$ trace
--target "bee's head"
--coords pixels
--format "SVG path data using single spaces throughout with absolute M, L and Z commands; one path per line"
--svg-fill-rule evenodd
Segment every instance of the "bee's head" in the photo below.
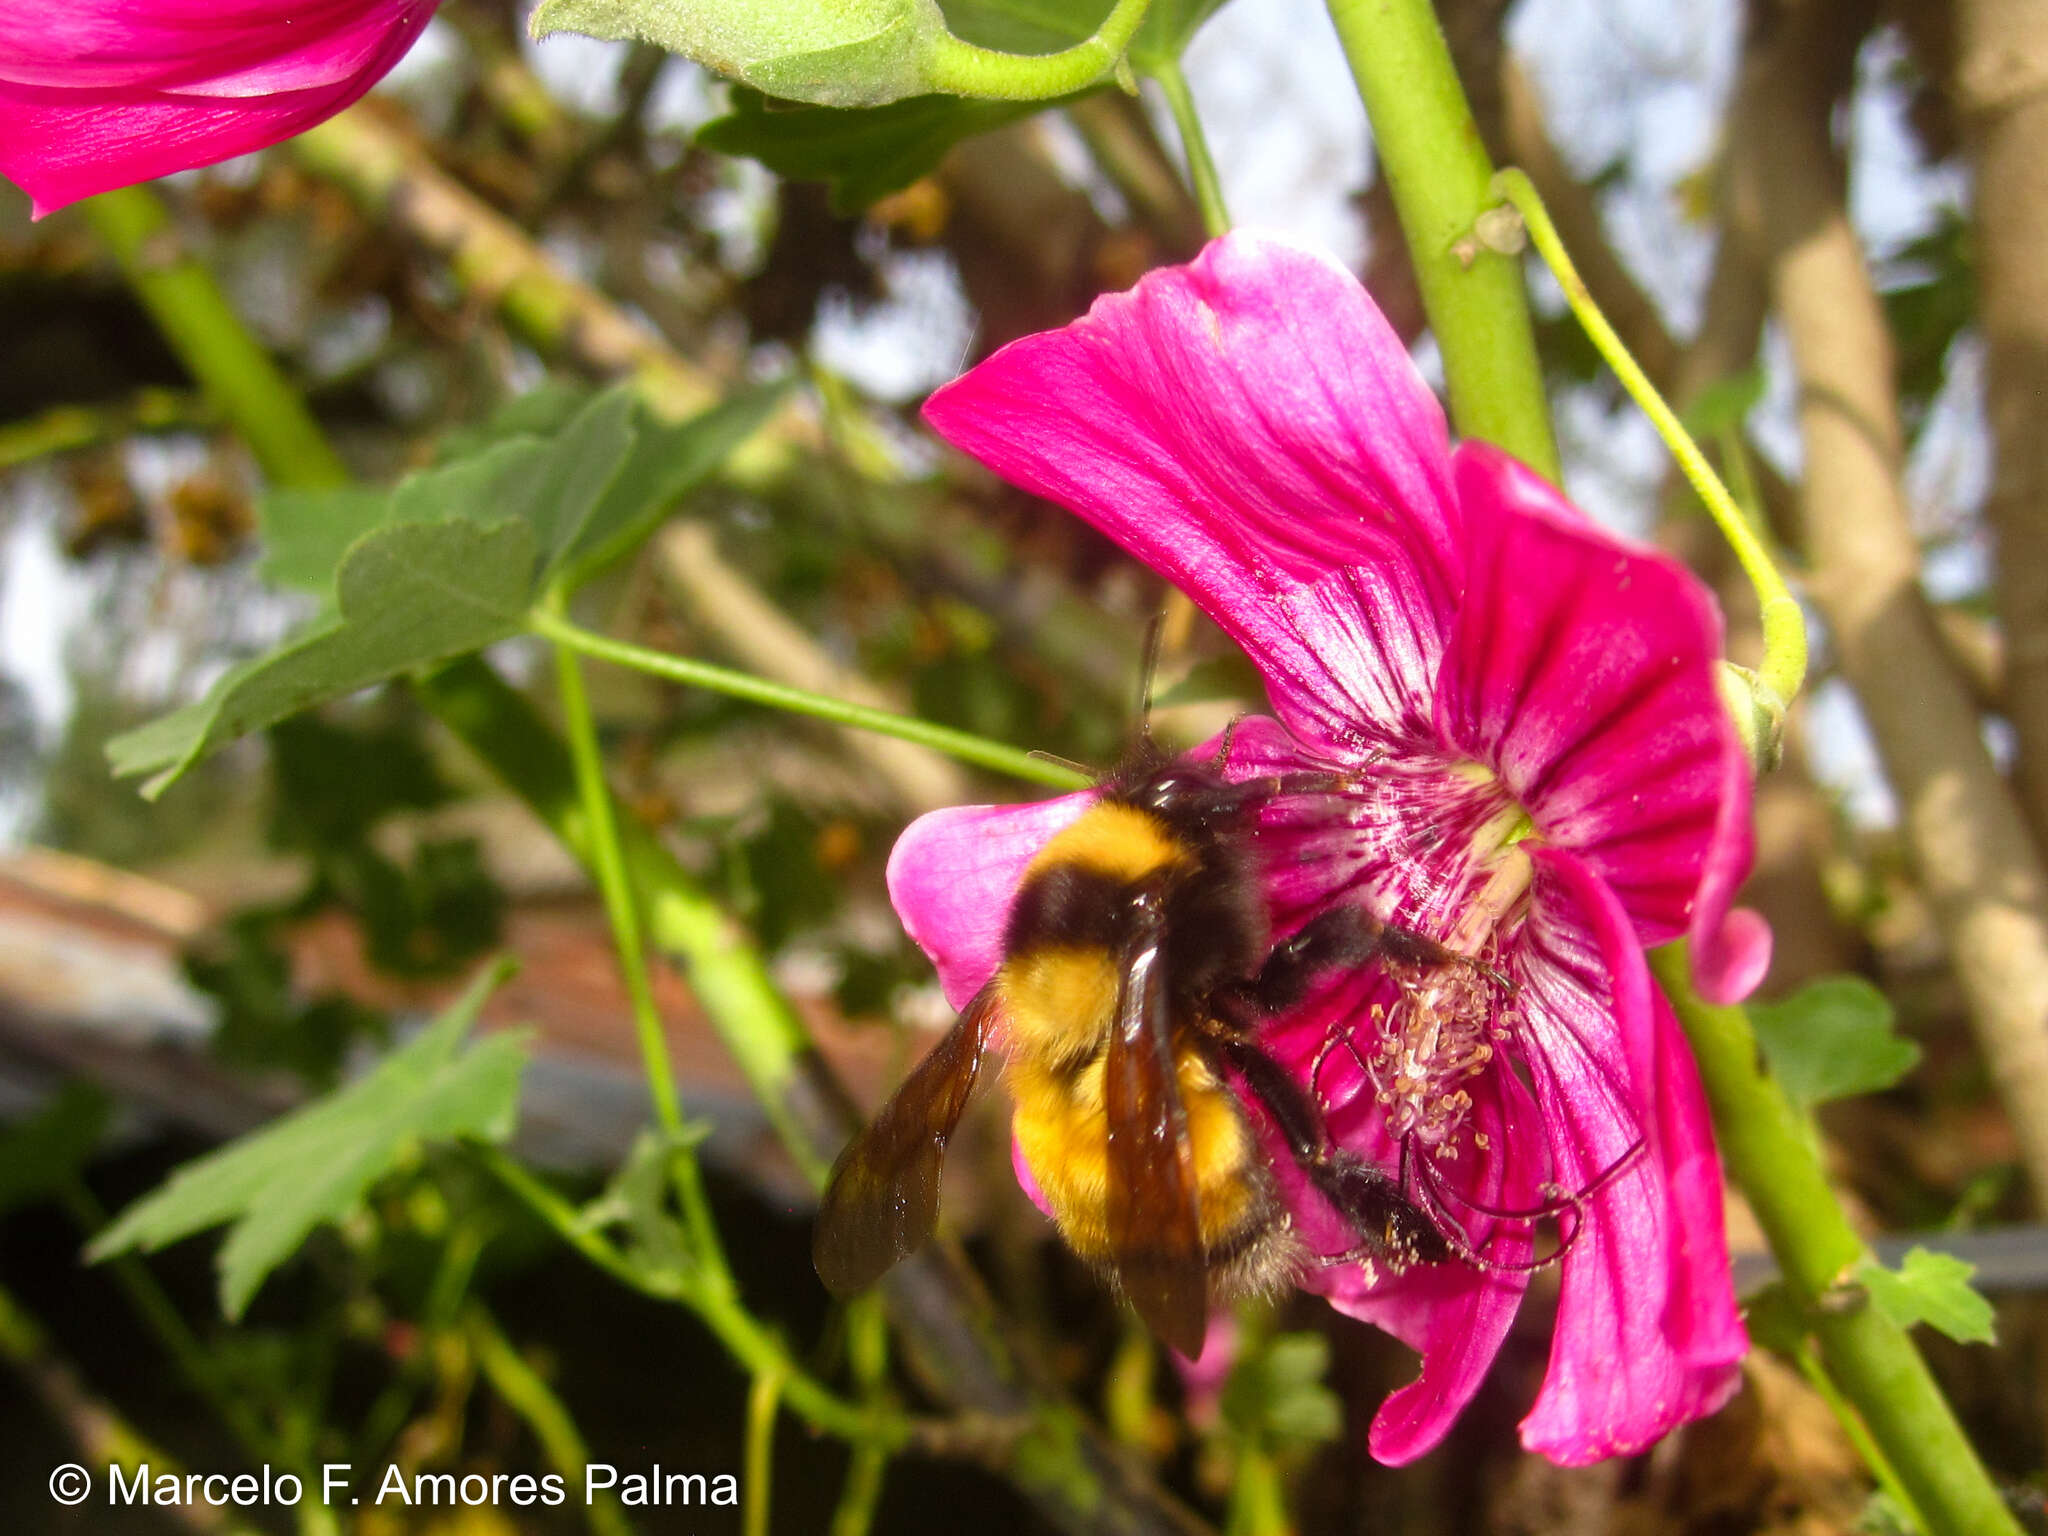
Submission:
M 1159 759 L 1114 789 L 1117 797 L 1175 823 L 1193 820 L 1208 826 L 1228 826 L 1246 818 L 1254 810 L 1254 799 L 1208 764 L 1178 759 Z

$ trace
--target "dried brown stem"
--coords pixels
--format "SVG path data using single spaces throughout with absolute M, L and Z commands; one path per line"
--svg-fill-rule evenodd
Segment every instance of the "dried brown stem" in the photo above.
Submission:
M 1986 512 L 1997 539 L 1996 602 L 2005 642 L 2005 708 L 2017 732 L 2019 797 L 2037 838 L 2048 845 L 2048 434 L 2042 431 L 2041 412 L 2048 395 L 2048 114 L 2048 0 L 1959 0 L 1954 7 L 1957 51 L 1951 89 L 1975 172 L 1974 209 L 1979 317 L 1987 353 L 1986 404 L 1995 448 L 1995 470 Z
M 1871 17 L 1861 0 L 1809 0 L 1759 11 L 1730 117 L 1727 188 L 1733 218 L 1753 215 L 1800 386 L 1800 421 L 1807 459 L 1804 507 L 1812 592 L 1827 616 L 1846 677 L 1857 690 L 1900 803 L 1904 834 L 1969 1002 L 1974 1028 L 2012 1122 L 2037 1194 L 2048 1194 L 2048 882 L 2016 803 L 1983 746 L 1969 689 L 1950 667 L 1918 586 L 1918 556 L 1899 479 L 1901 444 L 1890 337 L 1845 206 L 1845 175 L 1830 133 L 1830 117 Z

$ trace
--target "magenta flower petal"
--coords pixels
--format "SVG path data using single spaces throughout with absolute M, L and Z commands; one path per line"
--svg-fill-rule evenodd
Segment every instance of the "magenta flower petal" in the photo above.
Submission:
M 1601 531 L 1534 472 L 1485 444 L 1467 443 L 1455 455 L 1454 478 L 1470 535 L 1469 585 L 1445 658 L 1436 708 L 1443 737 L 1492 767 L 1551 844 L 1576 852 L 1615 891 L 1645 945 L 1691 932 L 1702 988 L 1717 1000 L 1732 1000 L 1752 989 L 1769 963 L 1769 930 L 1751 913 L 1729 920 L 1728 905 L 1751 860 L 1748 761 L 1717 688 L 1722 626 L 1710 593 L 1675 560 Z
M 1071 508 L 1184 589 L 1259 662 L 1279 713 L 1309 744 L 1354 751 L 1364 735 L 1428 719 L 1420 682 L 1431 675 L 1461 578 L 1443 413 L 1386 323 L 1351 276 L 1328 259 L 1261 236 L 1234 235 L 1213 243 L 1191 265 L 1152 272 L 1127 294 L 1105 296 L 1075 325 L 1017 341 L 930 398 L 925 413 L 936 432 L 1015 483 Z M 1376 627 L 1390 609 L 1401 647 L 1426 646 L 1422 666 L 1381 665 Z M 1361 695 L 1378 711 L 1386 677 L 1406 676 L 1417 689 L 1396 718 L 1361 715 Z M 1363 600 L 1333 602 L 1313 589 L 1347 570 L 1358 573 Z
M 438 0 L 316 0 L 288 7 L 238 0 L 207 4 L 176 0 L 18 0 L 0 13 L 0 172 L 29 190 L 37 217 L 84 196 L 263 148 L 333 115 L 366 92 L 416 42 Z
M 1393 1272 L 1319 1194 L 1248 1093 L 1297 1234 L 1321 1258 L 1300 1281 L 1420 1351 L 1421 1374 L 1382 1408 L 1370 1444 L 1382 1460 L 1408 1460 L 1435 1445 L 1483 1378 L 1524 1293 L 1540 1227 L 1554 1220 L 1561 1238 L 1559 1313 L 1548 1378 L 1522 1429 L 1526 1445 L 1567 1463 L 1633 1450 L 1726 1399 L 1746 1343 L 1732 1297 L 1711 1134 L 1693 1063 L 1649 979 L 1642 946 L 1689 933 L 1704 992 L 1726 998 L 1751 987 L 1768 959 L 1768 930 L 1729 904 L 1751 861 L 1748 767 L 1716 688 L 1721 626 L 1710 597 L 1675 561 L 1602 533 L 1531 472 L 1477 444 L 1446 458 L 1442 418 L 1359 288 L 1333 266 L 1271 241 L 1236 236 L 1097 305 L 1072 327 L 1018 342 L 935 396 L 927 411 L 940 433 L 1027 488 L 1068 505 L 1195 596 L 1259 664 L 1281 719 L 1241 720 L 1222 769 L 1232 780 L 1270 779 L 1252 840 L 1275 939 L 1346 907 L 1443 943 L 1475 964 L 1363 964 L 1326 975 L 1300 1007 L 1256 1026 L 1256 1044 L 1319 1103 L 1331 1142 L 1390 1174 L 1449 1254 Z M 1011 895 L 1032 855 L 1088 803 L 1077 796 L 1035 807 L 943 813 L 914 825 L 890 863 L 891 895 L 961 1003 L 998 967 Z
M 955 807 L 925 814 L 907 828 L 892 850 L 885 875 L 891 900 L 909 935 L 933 961 L 948 1000 L 959 1009 L 987 982 L 1001 962 L 1003 934 L 1012 901 L 1026 865 L 1053 834 L 1076 818 L 1095 797 L 1091 791 L 1026 805 Z
M 1302 1282 L 1349 1315 L 1380 1327 L 1416 1350 L 1423 1358 L 1419 1376 L 1387 1397 L 1373 1423 L 1368 1444 L 1375 1458 L 1389 1465 L 1405 1464 L 1435 1448 L 1480 1386 L 1520 1306 L 1530 1275 L 1510 1268 L 1488 1272 L 1458 1260 L 1394 1275 L 1374 1275 L 1358 1264 L 1312 1269 Z M 1475 1097 L 1474 1122 L 1506 1155 L 1487 1159 L 1475 1186 L 1462 1192 L 1499 1209 L 1525 1209 L 1537 1203 L 1537 1181 L 1526 1158 L 1515 1155 L 1537 1131 L 1528 1089 L 1510 1072 L 1487 1078 Z M 1286 1165 L 1280 1179 L 1298 1223 L 1317 1252 L 1330 1252 L 1355 1239 L 1313 1198 L 1299 1172 Z M 1399 1154 L 1371 1118 L 1370 1095 L 1331 1115 L 1331 1130 L 1342 1144 L 1391 1168 Z M 1486 1248 L 1488 1261 L 1508 1267 L 1526 1262 L 1532 1247 L 1528 1230 L 1501 1223 Z M 1320 1036 L 1291 1023 L 1289 1033 L 1295 1051 Z M 1470 1221 L 1473 1237 L 1485 1240 L 1489 1224 L 1482 1217 Z M 1285 1163 L 1284 1150 L 1275 1147 L 1277 1169 Z M 1289 1044 L 1276 1041 L 1276 1049 L 1286 1060 Z
M 1525 1056 L 1550 1140 L 1555 1182 L 1567 1190 L 1591 1190 L 1564 1258 L 1558 1320 L 1543 1389 L 1522 1426 L 1523 1444 L 1565 1465 L 1639 1451 L 1680 1423 L 1718 1406 L 1734 1388 L 1736 1363 L 1747 1346 L 1728 1292 L 1717 1177 L 1710 1199 L 1701 1185 L 1698 1157 L 1709 1141 L 1699 1087 L 1672 1063 L 1641 949 L 1617 898 L 1580 858 L 1548 849 L 1537 851 L 1531 911 L 1517 963 L 1527 1038 Z M 1709 1262 L 1718 1266 L 1723 1281 L 1710 1289 L 1692 1279 Z

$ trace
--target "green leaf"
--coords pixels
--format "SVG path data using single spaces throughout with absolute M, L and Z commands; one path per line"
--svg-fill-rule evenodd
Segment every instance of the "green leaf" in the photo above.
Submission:
M 827 182 L 834 211 L 848 216 L 931 173 L 956 142 L 1031 115 L 1049 104 L 972 101 L 943 95 L 921 95 L 876 108 L 848 110 L 801 106 L 783 107 L 752 91 L 734 90 L 731 114 L 707 124 L 697 135 L 698 143 L 719 153 L 755 158 L 785 179 Z
M 783 381 L 741 394 L 682 422 L 668 423 L 646 418 L 637 429 L 630 450 L 553 565 L 553 577 L 575 587 L 638 546 L 686 494 L 710 478 L 731 453 L 764 426 L 783 402 L 789 384 Z
M 785 178 L 828 183 L 833 210 L 851 215 L 932 172 L 955 143 L 1090 94 L 1084 91 L 1050 102 L 975 101 L 943 95 L 918 95 L 863 109 L 844 110 L 767 100 L 756 91 L 734 91 L 731 113 L 700 130 L 697 142 L 719 153 L 755 158 Z M 1020 54 L 1045 54 L 1065 49 L 1092 36 L 1111 8 L 1112 0 L 942 0 L 946 22 L 955 36 L 977 45 Z M 1140 71 L 1179 57 L 1196 31 L 1224 0 L 1154 0 L 1128 52 Z
M 1917 1064 L 1921 1053 L 1916 1043 L 1893 1033 L 1894 1014 L 1890 1003 L 1878 989 L 1859 977 L 1839 976 L 1817 980 L 1783 1002 L 1751 1006 L 1751 1017 L 1770 1067 L 1794 1102 L 1803 1109 L 1833 1100 L 1882 1090 L 1896 1083 Z
M 1133 66 L 1144 73 L 1162 62 L 1177 62 L 1198 30 L 1227 0 L 1153 0 L 1128 50 Z
M 47 1197 L 80 1173 L 100 1140 L 112 1108 L 105 1094 L 85 1083 L 70 1082 L 33 1115 L 9 1128 L 0 1138 L 0 1215 Z
M 1720 378 L 1703 388 L 1682 414 L 1682 423 L 1695 438 L 1713 439 L 1728 431 L 1739 429 L 1748 416 L 1762 401 L 1767 386 L 1761 366 L 1754 366 L 1736 374 Z
M 1958 1343 L 1995 1343 L 1995 1318 L 1990 1302 L 1969 1283 L 1975 1267 L 1958 1257 L 1917 1247 L 1909 1250 L 1896 1272 L 1868 1258 L 1854 1272 L 1881 1313 L 1902 1329 L 1924 1322 Z
M 231 740 L 318 704 L 423 666 L 474 652 L 520 631 L 543 592 L 558 581 L 572 585 L 626 550 L 764 420 L 780 396 L 781 385 L 747 393 L 680 424 L 657 423 L 623 385 L 592 398 L 552 434 L 487 439 L 470 455 L 408 477 L 390 492 L 343 490 L 272 495 L 262 512 L 268 571 L 276 580 L 329 597 L 330 607 L 279 650 L 233 668 L 198 702 L 109 741 L 107 753 L 116 775 L 152 774 L 143 792 L 153 798 L 202 756 Z
M 472 1137 L 501 1142 L 511 1134 L 526 1054 L 521 1040 L 499 1033 L 457 1052 L 488 995 L 512 972 L 510 961 L 488 967 L 443 1015 L 363 1078 L 178 1171 L 161 1188 L 130 1207 L 95 1239 L 87 1251 L 91 1261 L 133 1249 L 152 1251 L 212 1226 L 233 1223 L 217 1261 L 222 1309 L 230 1319 L 239 1318 L 263 1280 L 302 1244 L 317 1225 L 346 1216 L 376 1182 L 411 1154 L 420 1142 Z
M 1221 1405 L 1224 1417 L 1238 1432 L 1250 1439 L 1311 1444 L 1338 1438 L 1343 1427 L 1342 1403 L 1324 1383 L 1329 1363 L 1328 1341 L 1317 1333 L 1290 1333 L 1279 1335 L 1240 1358 L 1225 1385 Z
M 220 745 L 318 703 L 378 683 L 416 666 L 476 651 L 518 632 L 531 599 L 536 552 L 534 530 L 520 521 L 486 526 L 463 519 L 383 527 L 356 541 L 343 560 L 338 580 L 339 613 L 274 653 L 232 668 L 200 701 L 109 741 L 107 751 L 115 775 L 153 774 L 142 793 L 153 798 L 204 755 Z
M 536 40 L 558 31 L 573 31 L 600 38 L 648 41 L 726 76 L 777 97 L 831 106 L 875 106 L 929 90 L 926 62 L 934 42 L 944 37 L 947 23 L 934 0 L 542 0 L 529 23 Z
M 272 585 L 331 598 L 337 569 L 351 544 L 388 519 L 390 496 L 388 489 L 352 486 L 319 490 L 271 489 L 264 497 L 259 516 L 264 532 L 264 551 L 257 573 Z M 278 539 L 276 529 L 291 529 L 289 539 Z

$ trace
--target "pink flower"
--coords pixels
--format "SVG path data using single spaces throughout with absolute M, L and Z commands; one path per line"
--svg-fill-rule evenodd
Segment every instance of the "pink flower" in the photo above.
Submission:
M 1420 1378 L 1390 1396 L 1371 1430 L 1374 1454 L 1401 1463 L 1435 1446 L 1480 1383 L 1526 1290 L 1533 1222 L 1488 1214 L 1561 1209 L 1560 1300 L 1547 1378 L 1521 1429 L 1525 1446 L 1568 1464 L 1634 1451 L 1727 1399 L 1747 1343 L 1731 1296 L 1717 1159 L 1694 1063 L 1645 966 L 1644 947 L 1689 934 L 1703 991 L 1724 1001 L 1747 993 L 1768 963 L 1769 931 L 1729 901 L 1751 862 L 1748 765 L 1715 683 L 1722 634 L 1711 595 L 1680 565 L 1600 530 L 1534 473 L 1486 444 L 1449 445 L 1442 411 L 1362 288 L 1336 264 L 1269 239 L 1234 234 L 1183 267 L 1157 271 L 1064 329 L 1019 340 L 932 397 L 925 413 L 939 434 L 1026 489 L 1071 508 L 1189 593 L 1257 662 L 1278 718 L 1243 721 L 1224 770 L 1232 777 L 1335 769 L 1351 775 L 1337 811 L 1328 795 L 1273 799 L 1258 836 L 1276 937 L 1348 902 L 1495 966 L 1512 992 L 1459 968 L 1396 977 L 1375 966 L 1334 977 L 1261 1041 L 1322 1100 L 1334 1139 L 1408 1181 L 1410 1195 L 1490 1267 L 1457 1258 L 1386 1275 L 1360 1263 L 1312 1269 L 1303 1282 L 1422 1353 Z M 997 967 L 1009 900 L 1031 855 L 1089 802 L 1084 793 L 1038 804 L 941 810 L 911 825 L 890 860 L 891 897 L 958 1007 Z M 1324 1254 L 1356 1246 L 1274 1140 L 1273 1163 L 1300 1230 Z
M 439 0 L 10 0 L 0 7 L 0 172 L 30 192 L 37 218 L 84 196 L 261 149 L 325 120 L 356 100 L 389 70 L 419 37 Z

